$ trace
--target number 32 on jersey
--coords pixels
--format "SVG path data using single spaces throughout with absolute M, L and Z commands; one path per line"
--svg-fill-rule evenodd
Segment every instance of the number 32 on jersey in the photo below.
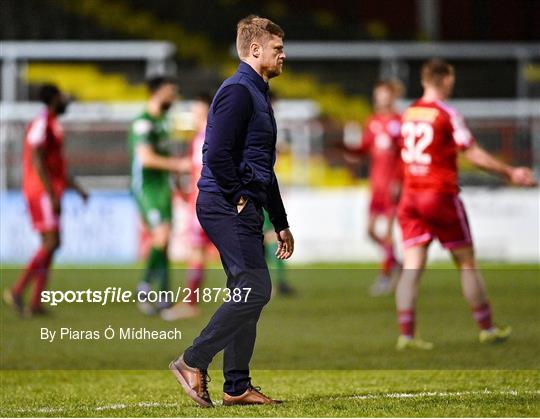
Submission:
M 431 124 L 424 122 L 412 122 L 410 121 L 403 124 L 402 127 L 401 132 L 404 139 L 404 147 L 401 152 L 402 159 L 407 164 L 415 164 L 428 165 L 431 163 L 432 159 L 431 155 L 425 152 L 428 146 L 432 143 L 434 135 L 433 128 Z

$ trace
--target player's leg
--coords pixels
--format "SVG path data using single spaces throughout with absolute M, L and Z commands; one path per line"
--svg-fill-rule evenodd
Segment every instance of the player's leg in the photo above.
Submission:
M 192 245 L 192 248 L 190 252 L 190 256 L 188 264 L 188 272 L 187 285 L 190 290 L 192 294 L 199 289 L 204 279 L 204 273 L 206 253 L 206 246 L 201 243 L 200 244 Z M 197 303 L 196 299 L 192 298 L 189 305 L 196 305 Z
M 472 246 L 468 246 L 464 247 L 456 248 L 450 250 L 454 261 L 460 272 L 463 295 L 471 307 L 478 307 L 489 304 L 485 285 L 481 274 L 477 268 L 474 253 Z
M 373 283 L 370 288 L 370 294 L 373 296 L 378 296 L 385 295 L 389 293 L 390 285 L 390 279 L 384 272 L 384 256 L 381 262 L 381 269 L 377 277 Z M 384 249 L 383 242 L 382 238 L 377 234 L 376 228 L 378 216 L 373 210 L 374 202 L 372 197 L 367 223 L 367 233 L 371 240 L 379 246 L 384 254 Z
M 160 223 L 151 228 L 150 232 L 151 238 L 151 246 L 146 259 L 146 265 L 142 280 L 139 284 L 137 290 L 139 298 L 138 303 L 138 308 L 143 314 L 152 315 L 156 313 L 156 308 L 164 308 L 168 304 L 165 302 L 158 302 L 155 306 L 146 300 L 148 294 L 151 290 L 155 282 L 159 291 L 168 291 L 168 270 L 169 266 L 167 251 L 171 227 L 169 223 Z
M 392 183 L 387 190 L 385 210 L 385 215 L 387 219 L 385 239 L 386 249 L 385 248 L 386 260 L 386 268 L 390 270 L 390 274 L 394 274 L 394 276 L 398 276 L 401 268 L 401 265 L 395 253 L 394 232 L 394 224 L 396 220 L 397 208 L 400 200 L 401 190 L 401 185 L 398 181 L 397 183 Z
M 53 257 L 55 253 L 60 246 L 60 234 L 58 230 L 54 230 L 42 233 L 42 249 L 44 250 L 42 259 L 34 278 L 35 283 L 29 308 L 31 315 L 36 314 L 43 314 L 44 311 L 41 305 L 41 294 L 46 286 Z
M 473 316 L 480 330 L 480 342 L 487 343 L 502 341 L 508 338 L 511 333 L 510 327 L 499 327 L 493 325 L 491 307 L 483 278 L 476 264 L 473 247 L 471 246 L 455 248 L 450 250 L 454 260 L 460 272 L 462 291 L 464 296 L 472 310 Z
M 146 268 L 142 280 L 139 284 L 138 289 L 138 295 L 142 297 L 138 304 L 139 310 L 145 314 L 150 315 L 155 314 L 155 308 L 159 310 L 169 307 L 170 301 L 159 301 L 155 306 L 144 300 L 145 296 L 151 289 L 153 284 L 156 284 L 159 291 L 169 291 L 169 273 L 168 246 L 171 230 L 172 209 L 171 200 L 171 194 L 169 189 L 162 188 L 161 190 L 157 189 L 143 191 L 135 196 L 142 217 L 151 232 L 151 247 L 148 254 L 146 262 Z
M 428 244 L 411 247 L 404 249 L 403 267 L 395 291 L 395 297 L 399 329 L 400 334 L 397 346 L 398 349 L 414 348 L 421 349 L 431 349 L 433 345 L 419 339 L 415 336 L 416 328 L 416 306 L 418 295 L 420 281 L 427 259 Z
M 208 251 L 212 243 L 200 223 L 197 217 L 196 211 L 194 206 L 192 216 L 192 234 L 191 241 L 192 249 L 190 253 L 188 279 L 187 284 L 192 294 L 201 287 L 204 280 L 205 271 L 208 255 Z M 193 309 L 188 313 L 193 314 L 198 314 L 197 303 L 196 299 L 192 299 L 189 306 Z
M 286 296 L 290 296 L 296 293 L 295 289 L 288 283 L 286 276 L 286 261 L 274 257 L 278 248 L 278 244 L 273 226 L 270 221 L 268 213 L 264 210 L 264 221 L 263 225 L 265 257 L 271 273 L 272 279 L 277 282 L 277 292 L 282 295 Z
M 466 212 L 463 204 L 459 197 L 454 195 L 446 195 L 439 197 L 438 222 L 434 228 L 436 235 L 444 248 L 450 251 L 460 272 L 462 289 L 463 294 L 470 306 L 476 321 L 480 329 L 480 341 L 485 342 L 493 342 L 503 340 L 509 337 L 512 330 L 508 327 L 498 328 L 493 326 L 491 310 L 484 282 L 476 264 L 472 238 Z
M 393 269 L 400 265 L 399 264 L 395 251 L 395 247 L 393 234 L 393 230 L 395 219 L 395 213 L 390 213 L 385 216 L 386 221 L 385 225 L 386 227 L 384 237 L 384 256 L 383 269 L 386 274 L 391 275 Z
M 196 291 L 199 290 L 204 279 L 204 272 L 206 257 L 206 247 L 208 246 L 201 241 L 196 242 L 192 239 L 192 247 L 190 253 L 188 264 L 187 278 L 186 285 L 190 292 L 189 297 L 186 302 L 182 301 L 176 303 L 173 307 L 162 310 L 160 314 L 163 319 L 169 321 L 192 318 L 198 316 L 200 312 L 196 295 Z
M 393 216 L 382 215 L 378 216 L 372 213 L 370 213 L 368 220 L 368 233 L 372 239 L 378 243 L 382 252 L 382 258 L 380 268 L 380 273 L 377 279 L 371 287 L 370 291 L 372 296 L 388 295 L 392 292 L 395 286 L 395 282 L 392 278 L 392 272 L 396 267 L 398 263 L 394 252 L 393 235 L 392 231 L 393 227 Z M 382 219 L 384 219 L 384 233 L 380 236 L 376 234 L 376 223 Z
M 171 231 L 171 226 L 170 222 L 162 222 L 151 229 L 151 246 L 149 258 L 148 274 L 156 284 L 159 291 L 169 291 L 169 268 L 168 247 Z M 170 306 L 170 301 L 163 299 L 156 303 L 158 310 L 166 308 Z
M 418 203 L 415 195 L 403 196 L 398 213 L 398 220 L 402 231 L 403 241 L 403 268 L 400 274 L 395 293 L 396 308 L 400 335 L 396 346 L 398 350 L 407 349 L 432 349 L 433 345 L 420 339 L 416 335 L 416 305 L 421 277 L 427 261 L 427 253 L 432 236 L 418 209 Z
M 19 314 L 23 314 L 23 293 L 32 280 L 36 281 L 33 295 L 30 305 L 30 314 L 38 314 L 43 312 L 40 303 L 41 292 L 45 288 L 48 276 L 49 268 L 54 254 L 60 245 L 59 220 L 59 214 L 54 213 L 49 197 L 45 194 L 37 197 L 28 199 L 28 206 L 34 228 L 40 232 L 41 240 L 41 245 L 28 264 L 17 281 L 10 290 L 6 290 L 4 297 L 5 301 L 12 306 Z
M 296 293 L 295 289 L 288 283 L 286 276 L 286 261 L 275 258 L 275 254 L 278 248 L 277 240 L 275 240 L 275 233 L 271 233 L 265 235 L 265 241 L 264 245 L 265 255 L 271 273 L 272 279 L 276 281 L 277 285 L 277 291 L 280 295 L 291 296 Z M 272 238 L 268 238 L 268 236 L 273 236 Z

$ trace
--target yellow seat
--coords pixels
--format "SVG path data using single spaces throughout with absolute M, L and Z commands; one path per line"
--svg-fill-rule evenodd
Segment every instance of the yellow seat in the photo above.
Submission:
M 30 63 L 28 66 L 24 76 L 27 81 L 32 84 L 43 83 L 56 83 L 62 90 L 75 97 L 80 101 L 104 101 L 108 102 L 131 101 L 137 101 L 146 99 L 146 89 L 144 85 L 140 84 L 130 84 L 125 76 L 114 72 L 110 74 L 101 72 L 97 66 L 90 64 L 41 63 Z

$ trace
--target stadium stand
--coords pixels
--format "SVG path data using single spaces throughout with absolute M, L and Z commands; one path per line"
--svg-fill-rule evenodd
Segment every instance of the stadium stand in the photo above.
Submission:
M 106 74 L 101 72 L 97 66 L 90 64 L 69 64 L 31 63 L 27 66 L 25 77 L 28 83 L 38 84 L 41 83 L 54 83 L 62 87 L 62 89 L 79 101 L 92 101 L 121 102 L 140 101 L 144 100 L 147 94 L 145 84 L 130 84 L 123 74 Z

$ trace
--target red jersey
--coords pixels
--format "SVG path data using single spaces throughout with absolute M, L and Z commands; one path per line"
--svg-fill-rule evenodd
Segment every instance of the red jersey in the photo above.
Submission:
M 399 114 L 395 113 L 390 115 L 380 115 L 374 114 L 368 119 L 363 133 L 362 143 L 359 152 L 362 153 L 369 153 L 371 161 L 370 166 L 370 184 L 373 192 L 384 191 L 401 179 L 402 173 L 400 154 L 400 135 L 401 119 Z
M 190 198 L 190 202 L 194 208 L 195 202 L 198 194 L 198 190 L 197 183 L 201 175 L 202 168 L 203 164 L 202 159 L 202 149 L 204 144 L 205 136 L 205 130 L 201 130 L 196 134 L 191 143 L 191 160 L 192 165 L 191 172 Z
M 431 191 L 456 194 L 459 190 L 458 183 L 457 152 L 466 149 L 474 143 L 474 139 L 461 116 L 458 112 L 441 101 L 426 102 L 421 99 L 410 106 L 403 114 L 401 131 L 402 135 L 402 143 L 401 156 L 405 165 L 404 174 L 404 191 Z
M 66 166 L 63 154 L 63 140 L 64 136 L 62 127 L 55 116 L 50 114 L 45 110 L 30 122 L 26 129 L 23 148 L 23 192 L 26 197 L 30 198 L 42 195 L 45 190 L 41 180 L 33 163 L 32 158 L 32 151 L 36 148 L 42 148 L 44 152 L 44 169 L 48 175 L 54 193 L 60 197 L 64 191 L 67 182 L 66 175 Z

